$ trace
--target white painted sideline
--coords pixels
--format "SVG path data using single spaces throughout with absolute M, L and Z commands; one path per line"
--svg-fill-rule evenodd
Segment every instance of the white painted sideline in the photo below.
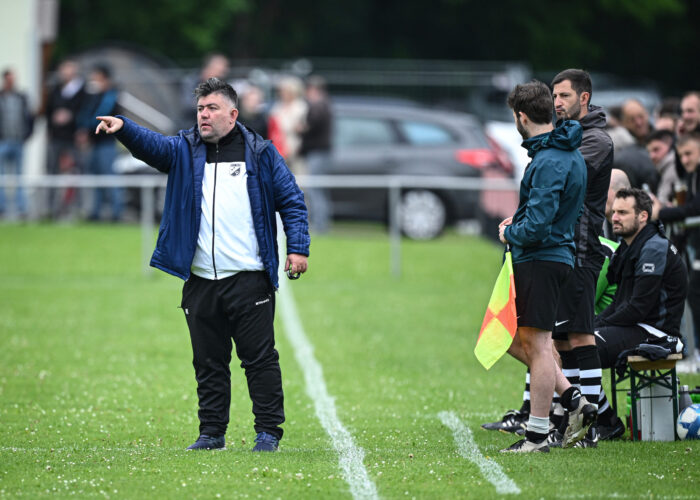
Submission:
M 314 356 L 313 347 L 303 329 L 295 303 L 292 291 L 282 270 L 285 258 L 281 255 L 279 299 L 278 305 L 286 334 L 293 348 L 296 359 L 304 375 L 307 393 L 314 403 L 316 414 L 321 424 L 331 438 L 334 447 L 339 455 L 339 464 L 344 478 L 354 499 L 379 499 L 375 484 L 370 479 L 364 464 L 364 450 L 355 444 L 352 436 L 338 418 L 334 400 L 329 394 L 324 380 L 322 367 Z M 282 235 L 279 248 L 286 248 Z M 278 227 L 282 226 L 278 219 Z
M 460 420 L 454 412 L 442 411 L 438 415 L 442 423 L 452 430 L 459 454 L 463 457 L 469 460 L 478 466 L 483 476 L 491 483 L 495 486 L 496 490 L 499 494 L 520 494 L 521 491 L 514 481 L 507 476 L 496 462 L 485 458 L 481 453 L 473 438 L 471 430 Z

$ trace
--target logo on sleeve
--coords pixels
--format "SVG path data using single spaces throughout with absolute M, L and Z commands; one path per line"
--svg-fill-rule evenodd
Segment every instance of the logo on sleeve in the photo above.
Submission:
M 645 273 L 653 273 L 655 270 L 655 264 L 653 263 L 644 263 L 642 267 L 642 272 Z

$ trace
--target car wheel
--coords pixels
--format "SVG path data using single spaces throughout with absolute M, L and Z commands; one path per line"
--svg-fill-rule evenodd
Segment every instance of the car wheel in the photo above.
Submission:
M 445 203 L 438 195 L 431 191 L 425 190 L 412 190 L 407 192 L 402 196 L 401 205 L 400 225 L 403 234 L 412 239 L 422 240 L 435 238 L 442 232 L 445 226 L 447 213 Z

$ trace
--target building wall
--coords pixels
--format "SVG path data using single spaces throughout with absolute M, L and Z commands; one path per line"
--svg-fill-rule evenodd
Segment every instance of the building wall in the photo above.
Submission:
M 17 88 L 28 95 L 32 108 L 36 111 L 40 103 L 41 87 L 42 83 L 41 52 L 42 40 L 51 40 L 55 35 L 52 29 L 55 25 L 55 13 L 58 6 L 56 0 L 0 0 L 0 71 L 9 68 L 15 71 Z M 25 173 L 31 175 L 41 174 L 44 170 L 45 146 L 45 124 L 42 118 L 36 121 L 34 134 L 28 142 L 25 149 Z

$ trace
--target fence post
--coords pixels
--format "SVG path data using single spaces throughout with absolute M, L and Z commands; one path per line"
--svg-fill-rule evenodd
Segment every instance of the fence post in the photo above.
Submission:
M 390 263 L 391 271 L 395 278 L 400 278 L 401 274 L 401 229 L 400 225 L 401 217 L 401 184 L 399 179 L 392 177 L 389 183 L 389 209 L 390 213 L 389 222 L 390 226 L 389 230 L 390 236 Z
M 155 207 L 154 190 L 153 186 L 142 185 L 140 190 L 141 204 L 142 252 L 143 273 L 147 276 L 152 276 L 152 269 L 149 265 L 153 242 L 152 242 L 154 230 Z

